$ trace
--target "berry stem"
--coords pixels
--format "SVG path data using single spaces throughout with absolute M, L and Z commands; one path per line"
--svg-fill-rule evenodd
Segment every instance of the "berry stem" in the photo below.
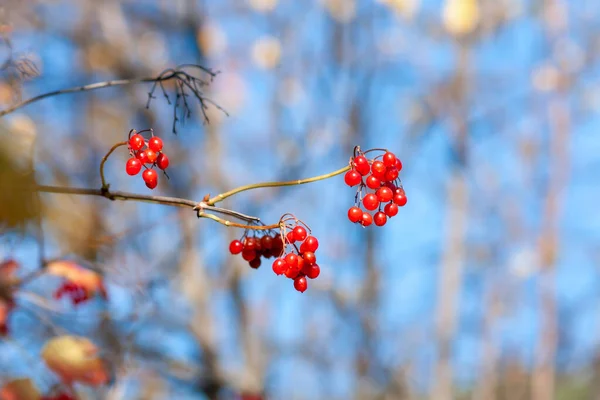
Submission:
M 209 199 L 205 204 L 213 205 L 229 197 L 241 192 L 260 188 L 294 186 L 318 181 L 330 178 L 344 173 L 351 169 L 351 165 L 349 165 L 330 173 L 304 179 L 289 181 L 281 181 L 257 183 L 255 184 L 241 186 L 227 192 L 219 194 Z
M 119 142 L 112 146 L 111 148 L 103 158 L 100 164 L 100 175 L 102 183 L 101 190 L 101 191 L 106 192 L 108 192 L 109 185 L 106 182 L 104 174 L 104 166 L 110 155 L 119 147 L 127 145 L 129 143 L 126 141 L 122 141 L 124 142 Z
M 268 225 L 246 225 L 238 223 L 223 219 L 215 215 L 206 213 L 200 210 L 198 212 L 198 218 L 208 218 L 213 220 L 223 225 L 230 227 L 235 227 L 244 229 L 255 230 L 268 230 L 275 229 L 280 227 L 280 223 Z

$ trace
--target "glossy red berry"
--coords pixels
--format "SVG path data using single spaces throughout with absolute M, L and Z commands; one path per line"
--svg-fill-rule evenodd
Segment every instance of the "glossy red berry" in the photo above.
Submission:
M 363 226 L 367 226 L 371 225 L 373 221 L 372 217 L 369 213 L 365 212 L 363 212 L 361 219 L 361 221 L 360 221 Z
M 354 168 L 359 174 L 363 176 L 368 174 L 370 170 L 370 166 L 368 161 L 366 157 L 361 155 L 356 157 L 355 157 L 353 161 Z
M 288 266 L 286 262 L 282 259 L 278 258 L 273 262 L 272 266 L 273 272 L 277 275 L 281 275 L 285 273 L 288 268 Z
M 151 137 L 153 138 L 149 139 L 148 144 L 149 149 L 150 149 L 157 153 L 161 151 L 163 147 L 163 142 L 160 138 L 156 137 Z
M 264 249 L 269 250 L 273 248 L 273 239 L 271 236 L 267 235 L 266 235 L 261 238 L 261 247 Z
M 397 157 L 395 163 L 394 167 L 399 171 L 401 171 L 403 166 L 401 160 L 398 158 Z
M 351 222 L 355 223 L 360 221 L 362 217 L 363 213 L 363 212 L 359 207 L 353 206 L 355 207 L 351 207 L 348 211 L 348 217 Z
M 148 188 L 153 189 L 157 186 L 158 180 L 158 176 L 155 170 L 151 169 L 148 169 L 143 172 L 142 177 L 145 183 Z
M 356 171 L 356 170 L 352 169 L 345 174 L 344 179 L 345 183 L 350 187 L 355 186 L 361 183 L 362 179 L 361 175 Z
M 244 248 L 244 247 L 241 241 L 236 239 L 237 240 L 234 240 L 230 243 L 229 248 L 230 253 L 235 255 L 241 253 Z
M 287 242 L 292 243 L 294 243 L 296 239 L 295 240 L 295 236 L 293 232 L 293 231 L 294 230 L 290 231 L 286 234 L 286 238 Z
M 316 263 L 316 257 L 314 253 L 315 252 L 308 251 L 303 253 L 302 258 L 307 264 L 312 264 Z
M 241 254 L 242 254 L 242 257 L 244 260 L 249 262 L 256 258 L 256 251 L 252 249 L 252 250 L 245 248 L 244 248 Z
M 146 149 L 145 151 L 147 159 L 149 163 L 153 163 L 157 160 L 158 156 L 158 154 L 154 151 L 150 149 Z
M 297 269 L 298 265 L 298 256 L 294 253 L 290 253 L 285 256 L 285 260 L 289 268 Z
M 294 288 L 298 291 L 302 293 L 307 290 L 307 286 L 308 286 L 306 277 L 303 275 L 298 275 L 294 280 Z
M 387 169 L 385 175 L 385 180 L 388 181 L 393 181 L 397 179 L 399 175 L 399 174 L 398 170 L 394 167 Z
M 260 267 L 261 263 L 261 259 L 260 257 L 256 257 L 249 262 L 250 267 L 254 269 L 258 269 Z
M 316 237 L 312 236 L 308 236 L 305 240 L 300 247 L 300 251 L 303 252 L 309 251 L 314 253 L 317 249 L 319 245 L 319 243 Z
M 145 141 L 142 135 L 138 134 L 134 134 L 129 140 L 129 146 L 133 151 L 137 151 L 141 149 L 145 145 Z
M 252 237 L 246 237 L 244 241 L 244 249 L 249 250 L 256 250 L 256 239 Z
M 371 211 L 376 209 L 379 205 L 379 201 L 376 195 L 372 193 L 368 193 L 363 199 L 363 204 L 366 209 Z
M 305 240 L 307 236 L 307 232 L 305 228 L 302 226 L 296 226 L 293 230 L 293 234 L 296 241 L 303 241 Z
M 389 203 L 384 207 L 384 211 L 385 213 L 388 217 L 392 217 L 398 214 L 399 208 L 399 206 L 395 203 Z
M 384 226 L 387 221 L 387 217 L 385 213 L 380 211 L 375 214 L 373 218 L 373 222 L 378 226 Z
M 163 170 L 165 170 L 169 165 L 169 159 L 164 153 L 160 153 L 157 158 L 156 161 L 157 167 Z
M 404 191 L 399 189 L 399 191 L 397 191 L 394 197 L 393 202 L 397 204 L 398 206 L 402 206 L 406 205 L 407 201 L 407 198 L 404 192 Z
M 379 179 L 373 175 L 369 175 L 366 180 L 366 186 L 372 189 L 377 189 L 381 186 L 381 182 L 380 179 Z
M 311 264 L 306 264 L 303 269 L 302 272 L 310 279 L 316 279 L 320 274 L 320 268 L 318 264 L 314 264 L 310 265 Z
M 286 277 L 290 279 L 294 279 L 296 277 L 300 274 L 300 269 L 299 269 L 296 267 L 292 267 L 286 264 L 287 266 L 287 268 L 285 272 L 284 273 Z
M 131 158 L 127 161 L 126 166 L 126 173 L 131 176 L 136 175 L 141 171 L 142 165 L 141 161 L 139 159 L 135 158 Z
M 139 159 L 142 164 L 150 163 L 149 162 L 147 155 L 146 150 L 142 150 L 144 151 L 140 151 L 136 154 L 136 158 Z
M 371 167 L 371 171 L 372 175 L 381 180 L 384 180 L 386 171 L 386 167 L 382 161 L 374 161 Z
M 384 186 L 384 187 L 379 188 L 376 193 L 378 200 L 383 203 L 387 203 L 393 199 L 394 193 L 389 187 Z
M 382 161 L 386 167 L 391 167 L 395 166 L 396 158 L 396 156 L 392 153 L 388 151 L 388 152 L 385 153 L 382 158 Z

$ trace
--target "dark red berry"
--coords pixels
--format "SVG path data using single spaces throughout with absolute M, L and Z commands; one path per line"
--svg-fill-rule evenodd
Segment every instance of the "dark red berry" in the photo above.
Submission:
M 148 169 L 143 172 L 142 177 L 145 183 L 148 188 L 153 189 L 157 186 L 158 180 L 158 176 L 155 170 L 151 169 Z
M 369 175 L 366 180 L 366 186 L 372 189 L 377 189 L 381 186 L 381 182 L 380 179 L 379 179 L 373 175 Z
M 264 249 L 268 250 L 272 249 L 273 245 L 273 239 L 271 236 L 267 235 L 266 235 L 261 238 L 261 247 Z
M 304 252 L 309 251 L 314 252 L 316 251 L 319 245 L 317 238 L 313 236 L 308 236 L 302 244 L 299 251 Z
M 137 151 L 141 149 L 145 145 L 145 141 L 142 135 L 138 134 L 134 134 L 129 140 L 129 146 L 133 151 Z
M 281 275 L 285 273 L 288 268 L 288 266 L 284 259 L 278 258 L 273 262 L 272 266 L 273 272 L 277 275 Z
M 362 215 L 361 219 L 361 223 L 363 226 L 367 226 L 371 225 L 373 221 L 372 216 L 368 213 L 364 212 Z
M 145 150 L 147 159 L 149 163 L 153 163 L 157 160 L 158 156 L 158 154 L 154 151 L 150 149 L 147 149 Z
M 258 269 L 260 267 L 261 263 L 261 259 L 260 257 L 256 257 L 249 262 L 250 267 L 254 269 Z
M 298 269 L 298 256 L 294 253 L 290 253 L 285 256 L 285 260 L 287 264 L 290 268 L 297 269 Z
M 163 147 L 163 142 L 160 138 L 156 137 L 151 137 L 153 138 L 149 139 L 148 144 L 149 149 L 150 149 L 157 153 L 161 151 Z
M 348 217 L 351 222 L 355 223 L 360 221 L 362 217 L 363 213 L 363 212 L 359 207 L 353 206 L 355 207 L 351 207 L 348 211 Z
M 257 251 L 244 248 L 241 254 L 242 254 L 242 257 L 244 260 L 249 262 L 256 258 L 256 252 Z
M 355 186 L 361 183 L 362 179 L 361 175 L 356 171 L 356 170 L 352 169 L 345 174 L 344 179 L 345 183 L 350 187 Z
M 165 170 L 169 165 L 169 159 L 164 153 L 160 153 L 157 158 L 156 163 L 159 169 Z
M 393 199 L 394 193 L 391 189 L 385 186 L 377 190 L 376 195 L 380 202 L 385 203 L 389 202 Z
M 241 253 L 244 248 L 244 247 L 241 241 L 236 239 L 237 240 L 234 240 L 230 243 L 229 248 L 230 253 L 235 255 Z
M 247 237 L 244 241 L 244 249 L 247 250 L 256 250 L 257 246 L 257 242 L 255 238 L 253 237 Z
M 366 209 L 371 211 L 376 209 L 379 205 L 379 201 L 376 195 L 372 193 L 368 193 L 363 199 L 363 204 Z
M 315 252 L 308 251 L 303 253 L 302 258 L 307 264 L 312 264 L 316 263 L 316 257 L 314 253 Z
M 395 180 L 398 178 L 399 174 L 398 170 L 394 167 L 390 168 L 388 168 L 385 174 L 385 180 L 390 182 Z
M 385 213 L 380 211 L 375 214 L 373 218 L 375 225 L 380 226 L 384 226 L 387 221 L 387 217 Z
M 397 204 L 398 206 L 402 206 L 406 205 L 407 201 L 407 198 L 403 190 L 400 192 L 397 191 L 397 192 L 394 197 L 393 202 Z
M 305 228 L 302 226 L 296 226 L 293 230 L 293 234 L 296 241 L 303 241 L 305 240 L 307 236 L 307 232 Z
M 353 161 L 354 168 L 359 174 L 364 176 L 368 174 L 370 170 L 370 166 L 366 157 L 361 155 L 356 157 L 355 157 Z
M 307 290 L 307 280 L 305 276 L 303 275 L 298 275 L 294 280 L 294 288 L 298 291 L 302 293 Z
M 388 151 L 388 152 L 385 153 L 382 158 L 382 161 L 386 167 L 391 167 L 395 166 L 396 158 L 396 156 L 392 153 Z
M 384 207 L 384 211 L 385 213 L 388 217 L 392 217 L 398 214 L 399 208 L 397 204 L 395 203 L 389 203 Z
M 141 161 L 139 159 L 135 158 L 131 158 L 127 161 L 126 166 L 126 173 L 131 176 L 136 175 L 141 171 L 142 165 Z
M 311 265 L 307 264 L 303 269 L 303 273 L 309 278 L 311 279 L 315 279 L 319 276 L 320 272 L 320 268 L 317 264 L 313 264 Z

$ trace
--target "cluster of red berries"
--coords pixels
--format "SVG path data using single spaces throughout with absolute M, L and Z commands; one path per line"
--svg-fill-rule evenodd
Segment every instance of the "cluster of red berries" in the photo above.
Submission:
M 90 296 L 86 288 L 72 281 L 66 281 L 56 290 L 53 296 L 56 299 L 61 299 L 66 294 L 72 301 L 73 305 L 77 305 L 86 301 L 90 299 Z
M 132 157 L 126 162 L 126 173 L 132 176 L 137 175 L 143 167 L 145 168 L 142 177 L 147 187 L 154 190 L 158 183 L 158 175 L 154 167 L 157 167 L 164 171 L 169 165 L 169 159 L 163 151 L 163 142 L 160 138 L 153 135 L 147 142 L 140 133 L 131 134 L 135 130 L 131 130 L 128 145 Z
M 260 267 L 261 263 L 261 257 L 267 258 L 276 257 L 282 253 L 284 245 L 279 234 L 268 232 L 260 236 L 248 236 L 244 235 L 240 240 L 237 239 L 232 241 L 229 246 L 230 253 L 234 255 L 241 254 L 242 258 L 249 263 L 250 267 L 256 269 Z
M 378 226 L 386 225 L 387 219 L 397 215 L 400 207 L 406 205 L 407 198 L 400 179 L 399 174 L 402 168 L 402 162 L 391 152 L 383 150 L 381 154 L 371 160 L 367 158 L 364 153 L 357 149 L 355 156 L 351 161 L 352 168 L 344 176 L 345 183 L 351 187 L 358 186 L 357 193 L 355 197 L 355 205 L 348 210 L 348 217 L 351 222 L 367 226 L 373 223 Z M 374 211 L 379 210 L 372 216 L 368 211 Z M 365 210 L 360 207 L 361 203 Z

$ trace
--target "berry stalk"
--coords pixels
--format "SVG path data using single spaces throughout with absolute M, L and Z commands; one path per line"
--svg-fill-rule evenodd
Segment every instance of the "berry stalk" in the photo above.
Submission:
M 100 164 L 100 175 L 102 184 L 101 189 L 104 192 L 108 191 L 109 186 L 106 182 L 104 174 L 104 166 L 110 155 L 119 147 L 124 146 L 128 144 L 128 140 L 123 142 L 119 142 L 112 146 L 111 148 L 103 158 Z

